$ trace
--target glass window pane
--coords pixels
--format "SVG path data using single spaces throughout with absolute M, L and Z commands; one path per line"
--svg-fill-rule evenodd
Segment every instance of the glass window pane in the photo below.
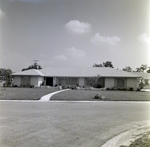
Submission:
M 78 78 L 70 78 L 70 85 L 77 85 L 78 84 L 77 79 Z
M 65 78 L 65 85 L 70 85 L 70 78 Z

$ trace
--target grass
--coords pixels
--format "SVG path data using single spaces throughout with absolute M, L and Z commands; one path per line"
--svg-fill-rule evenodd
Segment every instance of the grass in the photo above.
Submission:
M 123 145 L 119 147 L 150 147 L 150 132 L 149 132 L 145 134 L 141 137 L 132 142 L 129 146 L 125 146 Z
M 150 101 L 150 92 L 143 92 L 125 91 L 109 91 L 91 90 L 71 90 L 63 92 L 62 92 L 55 95 L 51 97 L 51 100 L 55 100 L 70 101 L 102 101 L 98 99 L 94 99 L 94 96 L 98 93 L 99 93 L 105 96 L 107 98 L 104 100 L 109 101 Z M 6 88 L 0 87 L 0 100 L 38 100 L 43 96 L 52 92 L 58 91 L 60 89 L 51 87 L 49 88 Z
M 52 92 L 54 92 L 58 90 L 58 88 L 51 88 L 53 87 L 49 88 L 6 88 L 0 87 L 0 100 L 38 100 L 44 95 L 48 94 Z
M 98 99 L 94 99 L 94 96 L 98 93 L 99 93 L 105 96 L 107 98 L 104 100 L 113 101 L 150 101 L 150 92 L 143 92 L 127 91 L 106 91 L 90 90 L 70 90 L 68 91 L 59 93 L 51 97 L 51 100 L 63 100 L 70 101 L 70 100 L 74 101 L 75 100 L 80 101 L 84 100 L 82 101 L 93 101 L 97 100 L 101 101 Z

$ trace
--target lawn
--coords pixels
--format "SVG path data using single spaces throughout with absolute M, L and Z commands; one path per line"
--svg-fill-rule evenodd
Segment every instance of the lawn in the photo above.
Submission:
M 90 90 L 70 90 L 68 91 L 59 93 L 51 97 L 51 100 L 59 100 L 72 101 L 70 100 L 74 101 L 75 100 L 80 101 L 84 100 L 82 101 L 92 101 L 99 100 L 100 102 L 100 99 L 94 99 L 94 96 L 99 93 L 105 96 L 107 98 L 103 100 L 112 101 L 150 101 L 150 92 L 146 92 L 132 91 L 106 91 Z
M 54 87 L 46 88 L 17 88 L 11 87 L 13 88 L 6 88 L 0 87 L 0 100 L 39 100 L 42 96 L 50 93 L 59 90 L 58 88 L 52 88 Z
M 103 100 L 106 101 L 150 101 L 150 92 L 143 92 L 125 91 L 109 91 L 91 90 L 71 90 L 63 92 L 62 92 L 52 96 L 50 100 L 72 101 L 102 101 L 99 99 L 94 99 L 94 96 L 98 93 L 99 93 L 105 96 L 107 98 Z M 6 88 L 0 87 L 0 100 L 38 100 L 43 96 L 52 92 L 58 91 L 60 89 L 58 88 L 51 87 L 49 88 Z

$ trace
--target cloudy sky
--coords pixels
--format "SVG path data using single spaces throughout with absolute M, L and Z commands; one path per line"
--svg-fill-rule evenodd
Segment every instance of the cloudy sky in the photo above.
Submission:
M 20 71 L 24 68 L 33 64 L 33 60 L 39 60 L 39 64 L 44 68 L 51 66 L 56 66 L 91 67 L 95 63 L 99 64 L 106 61 L 112 61 L 115 68 L 123 69 L 126 66 L 130 66 L 134 69 L 142 64 L 146 64 L 150 66 L 150 0 L 0 0 L 0 68 L 9 68 L 16 72 Z

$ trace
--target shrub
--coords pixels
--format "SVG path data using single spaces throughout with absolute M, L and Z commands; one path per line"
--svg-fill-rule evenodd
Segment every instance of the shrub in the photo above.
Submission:
M 139 84 L 139 88 L 142 89 L 143 89 L 145 84 L 144 83 L 142 80 Z
M 101 84 L 96 84 L 95 83 L 94 88 L 102 88 Z
M 110 90 L 112 89 L 107 87 L 106 90 Z
M 132 91 L 133 91 L 135 90 L 131 87 L 127 90 Z

